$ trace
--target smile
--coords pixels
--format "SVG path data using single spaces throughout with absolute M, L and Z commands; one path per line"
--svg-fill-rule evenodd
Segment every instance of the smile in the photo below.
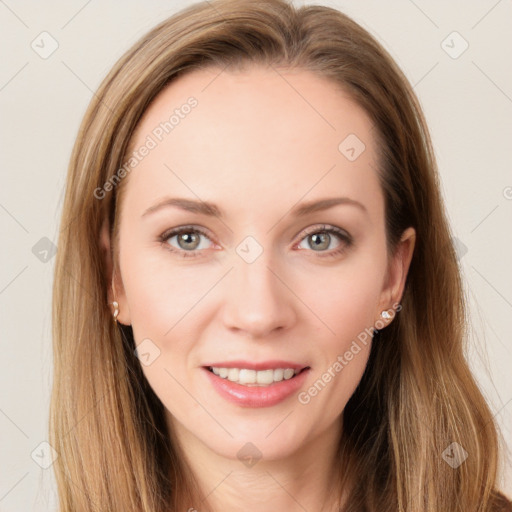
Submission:
M 242 368 L 208 367 L 208 370 L 221 378 L 246 386 L 268 386 L 281 381 L 291 379 L 303 370 L 288 368 L 281 368 L 262 370 L 257 371 L 252 369 Z
M 257 408 L 274 406 L 299 392 L 304 385 L 311 369 L 311 367 L 284 361 L 278 361 L 259 363 L 244 361 L 211 363 L 201 368 L 205 376 L 213 388 L 222 398 L 239 406 Z

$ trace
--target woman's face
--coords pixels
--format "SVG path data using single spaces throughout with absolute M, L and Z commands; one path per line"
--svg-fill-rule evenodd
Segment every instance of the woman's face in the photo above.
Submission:
M 277 460 L 320 438 L 334 440 L 339 435 L 340 415 L 362 376 L 370 352 L 372 330 L 384 309 L 390 310 L 401 295 L 406 269 L 401 258 L 387 259 L 384 220 L 384 199 L 378 180 L 375 142 L 370 121 L 363 110 L 330 82 L 304 70 L 279 70 L 253 67 L 241 72 L 202 69 L 183 76 L 164 90 L 148 108 L 135 133 L 132 146 L 137 152 L 126 181 L 121 204 L 119 268 L 116 284 L 120 323 L 132 325 L 143 373 L 166 408 L 168 422 L 180 436 L 230 459 L 247 455 Z

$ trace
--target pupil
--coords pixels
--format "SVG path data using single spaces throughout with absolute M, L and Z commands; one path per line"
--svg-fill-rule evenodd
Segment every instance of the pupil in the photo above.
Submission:
M 319 237 L 326 237 L 327 234 L 325 233 L 318 233 L 313 235 L 314 245 L 317 247 L 322 246 L 322 244 L 325 245 L 325 241 L 328 239 L 323 240 Z M 328 241 L 327 244 L 328 246 Z
M 189 233 L 186 233 L 181 235 L 181 239 L 186 243 L 184 244 L 193 244 L 195 235 L 193 235 Z

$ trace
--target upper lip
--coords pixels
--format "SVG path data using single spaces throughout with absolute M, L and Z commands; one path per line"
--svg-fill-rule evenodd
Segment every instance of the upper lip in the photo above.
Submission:
M 261 370 L 276 369 L 282 368 L 283 369 L 290 368 L 296 370 L 301 370 L 308 367 L 308 365 L 282 360 L 272 360 L 259 362 L 238 360 L 230 361 L 214 362 L 203 366 L 207 367 L 228 368 L 251 369 L 257 371 Z

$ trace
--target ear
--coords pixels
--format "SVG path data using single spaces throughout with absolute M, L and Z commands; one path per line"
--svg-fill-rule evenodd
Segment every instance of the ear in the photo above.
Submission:
M 402 297 L 409 268 L 414 250 L 416 238 L 416 233 L 413 227 L 409 227 L 403 233 L 391 261 L 389 262 L 388 271 L 381 295 L 377 316 L 381 322 L 390 323 L 395 314 Z M 382 319 L 380 315 L 383 310 L 388 310 L 392 318 L 386 320 Z
M 109 306 L 113 316 L 114 308 L 112 304 L 114 300 L 118 302 L 119 313 L 117 317 L 117 321 L 125 325 L 131 325 L 130 315 L 125 293 L 119 269 L 114 269 L 113 255 L 111 243 L 109 224 L 108 219 L 105 219 L 100 232 L 100 245 L 102 252 L 102 258 L 105 263 L 106 273 L 106 279 L 108 284 L 107 291 Z

